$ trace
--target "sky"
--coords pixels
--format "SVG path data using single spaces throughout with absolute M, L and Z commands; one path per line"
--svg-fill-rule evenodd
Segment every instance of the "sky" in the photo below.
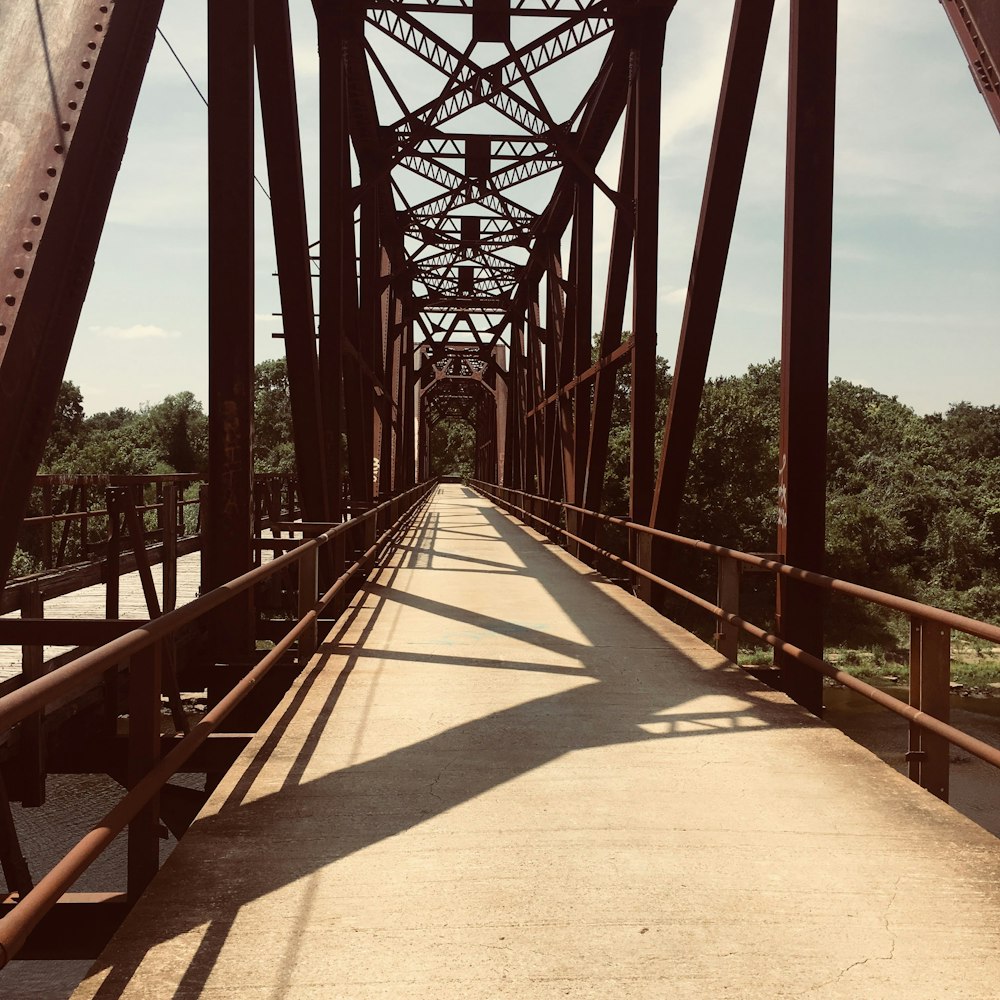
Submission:
M 1000 372 L 1000 139 L 938 0 L 840 0 L 830 374 L 873 386 L 926 413 L 943 410 L 953 403 L 1000 404 L 996 373 Z M 207 383 L 207 120 L 205 107 L 159 37 L 150 61 L 66 375 L 82 388 L 86 413 L 153 402 L 185 388 L 204 401 Z M 734 0 L 679 0 L 668 25 L 664 62 L 660 175 L 659 352 L 672 360 L 676 349 Z M 708 375 L 730 375 L 779 355 L 787 82 L 788 0 L 778 0 Z M 318 236 L 318 64 L 311 0 L 291 0 L 311 238 Z M 256 359 L 280 356 L 278 298 L 268 200 L 256 193 Z M 206 80 L 205 0 L 166 0 L 161 27 L 204 92 Z M 609 204 L 598 197 L 595 218 L 595 288 L 602 293 L 612 214 Z M 617 180 L 620 134 L 616 134 L 598 171 L 613 185 Z M 267 184 L 262 142 L 257 138 L 257 174 Z M 599 49 L 583 58 L 597 66 Z

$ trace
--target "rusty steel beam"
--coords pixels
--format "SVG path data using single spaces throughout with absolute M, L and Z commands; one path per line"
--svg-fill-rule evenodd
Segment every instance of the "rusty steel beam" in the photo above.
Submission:
M 327 494 L 329 482 L 321 404 L 311 268 L 290 20 L 287 0 L 269 0 L 255 4 L 256 56 L 273 225 L 299 489 L 304 517 L 309 520 L 325 521 L 331 518 Z
M 782 560 L 815 573 L 823 570 L 825 540 L 826 453 L 837 33 L 837 0 L 817 4 L 809 0 L 791 0 L 791 16 L 781 376 L 781 425 L 778 509 L 778 551 Z M 820 658 L 823 651 L 823 606 L 804 585 L 788 577 L 779 578 L 777 632 L 786 641 Z M 822 711 L 822 678 L 785 655 L 778 654 L 782 687 L 795 699 L 817 714 Z
M 635 220 L 633 247 L 633 348 L 631 408 L 630 477 L 630 518 L 645 523 L 650 517 L 653 495 L 653 457 L 655 441 L 655 374 L 657 327 L 660 112 L 661 72 L 666 21 L 666 12 L 653 8 L 636 18 L 632 28 L 637 34 L 632 52 L 635 77 L 632 94 L 635 105 Z
M 209 483 L 203 567 L 204 589 L 213 589 L 248 571 L 253 565 L 252 541 L 254 530 L 253 478 L 254 250 L 254 0 L 213 0 L 208 9 L 209 154 Z M 216 622 L 217 655 L 240 655 L 253 649 L 254 627 L 252 597 L 223 608 Z
M 573 232 L 574 277 L 573 290 L 575 300 L 573 337 L 574 345 L 573 371 L 575 384 L 572 390 L 574 453 L 573 459 L 572 502 L 579 504 L 583 499 L 591 414 L 590 385 L 582 377 L 590 367 L 591 355 L 594 224 L 594 188 L 588 181 L 581 181 L 577 187 L 577 200 Z
M 620 162 L 619 190 L 624 197 L 616 208 L 612 228 L 607 281 L 598 354 L 601 362 L 611 358 L 621 346 L 634 230 L 634 214 L 633 197 L 635 177 L 634 156 L 635 152 L 634 109 L 630 100 L 626 113 Z M 584 506 L 595 511 L 601 511 L 617 368 L 605 367 L 596 373 L 584 484 Z M 583 532 L 591 532 L 593 525 L 585 522 Z
M 940 0 L 950 21 L 969 64 L 974 82 L 983 97 L 996 125 L 1000 130 L 1000 6 L 993 0 Z
M 88 0 L 39 0 L 31 3 L 5 4 L 0 24 L 0 65 L 5 117 L 0 150 L 0 371 L 0 479 L 5 517 L 0 522 L 0 586 L 5 582 L 35 472 L 41 459 L 71 345 L 89 283 L 112 192 L 154 37 L 163 0 L 101 8 Z
M 353 408 L 356 378 L 343 378 L 346 370 L 353 376 L 355 363 L 344 359 L 344 348 L 356 323 L 357 291 L 354 276 L 353 216 L 347 194 L 350 188 L 350 162 L 344 43 L 347 25 L 330 10 L 317 11 L 317 31 L 319 55 L 319 150 L 320 172 L 325 181 L 320 187 L 319 365 L 321 398 L 326 434 L 324 444 L 329 481 L 328 496 L 333 520 L 340 517 L 344 482 L 341 452 L 343 412 L 346 402 L 349 413 Z
M 651 526 L 674 533 L 677 529 L 731 239 L 772 15 L 774 0 L 736 0 L 690 276 L 653 501 Z

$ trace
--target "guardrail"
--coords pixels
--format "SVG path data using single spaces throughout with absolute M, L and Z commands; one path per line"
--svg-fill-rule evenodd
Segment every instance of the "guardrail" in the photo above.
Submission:
M 21 542 L 42 567 L 39 571 L 10 579 L 0 594 L 0 615 L 19 610 L 34 618 L 43 602 L 104 581 L 112 587 L 118 575 L 162 563 L 165 606 L 172 609 L 176 583 L 176 558 L 197 551 L 201 545 L 202 515 L 205 483 L 194 473 L 144 476 L 66 476 L 44 475 L 36 477 L 32 508 L 44 512 L 26 517 L 22 522 Z M 292 475 L 265 473 L 254 476 L 255 531 L 258 535 L 276 521 L 298 517 L 296 482 Z
M 1000 627 L 877 590 L 789 565 L 775 558 L 753 554 L 672 533 L 567 503 L 471 479 L 469 484 L 503 508 L 611 561 L 641 580 L 660 587 L 702 609 L 717 620 L 716 643 L 720 653 L 736 663 L 739 633 L 743 631 L 809 668 L 853 690 L 909 721 L 908 777 L 947 802 L 949 789 L 949 743 L 1000 769 L 1000 749 L 949 725 L 950 641 L 953 630 L 1000 644 Z M 745 567 L 792 578 L 821 590 L 842 594 L 909 616 L 911 634 L 909 704 L 738 616 L 740 568 Z M 650 571 L 653 538 L 718 558 L 717 605 Z M 637 552 L 638 564 L 622 557 L 559 523 L 562 515 L 623 527 L 637 543 L 628 550 Z
M 345 587 L 358 574 L 371 569 L 385 546 L 415 518 L 436 482 L 430 480 L 346 522 L 331 525 L 295 524 L 296 528 L 314 536 L 297 541 L 294 548 L 184 606 L 129 631 L 52 672 L 28 682 L 0 699 L 0 734 L 33 717 L 46 706 L 99 681 L 109 671 L 128 670 L 128 691 L 130 788 L 117 805 L 0 919 L 0 968 L 17 955 L 30 934 L 92 862 L 128 827 L 128 904 L 134 901 L 159 869 L 159 822 L 156 798 L 160 790 L 291 647 L 296 643 L 299 662 L 305 662 L 317 650 L 319 619 L 331 605 L 339 613 Z M 168 753 L 160 757 L 161 671 L 171 643 L 178 632 L 279 573 L 295 568 L 298 576 L 298 618 L 285 635 L 238 681 Z M 322 595 L 318 593 L 319 552 L 329 545 L 335 572 L 343 570 Z M 347 564 L 347 553 L 358 554 Z M 293 544 L 286 539 L 275 547 Z

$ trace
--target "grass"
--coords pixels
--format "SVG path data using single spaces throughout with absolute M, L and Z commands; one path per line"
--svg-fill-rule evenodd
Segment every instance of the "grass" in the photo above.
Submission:
M 887 649 L 881 646 L 870 646 L 866 648 L 855 648 L 838 646 L 826 649 L 825 659 L 834 666 L 862 679 L 904 684 L 909 680 L 909 653 L 906 647 Z M 985 688 L 992 684 L 1000 684 L 1000 648 L 987 641 L 963 636 L 952 640 L 951 682 L 967 688 Z M 739 664 L 746 666 L 770 665 L 773 661 L 772 649 L 748 648 L 739 653 Z

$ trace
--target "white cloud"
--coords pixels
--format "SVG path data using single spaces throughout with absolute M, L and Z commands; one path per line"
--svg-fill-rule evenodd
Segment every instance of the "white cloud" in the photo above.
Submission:
M 687 294 L 687 287 L 678 287 L 668 291 L 661 292 L 660 299 L 664 303 L 673 305 L 685 303 Z
M 147 324 L 136 324 L 128 327 L 104 326 L 91 326 L 88 330 L 104 338 L 118 340 L 175 339 L 183 336 L 178 330 L 169 330 L 159 326 Z

